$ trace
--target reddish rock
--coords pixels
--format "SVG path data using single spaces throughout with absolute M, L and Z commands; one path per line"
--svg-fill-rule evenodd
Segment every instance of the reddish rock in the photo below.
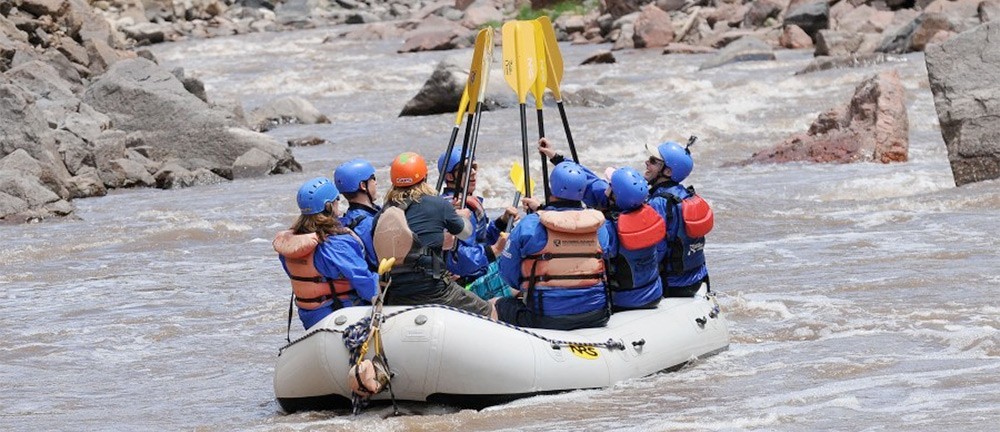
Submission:
M 793 25 L 789 25 L 784 28 L 782 35 L 779 38 L 779 42 L 782 47 L 789 49 L 794 49 L 809 48 L 813 46 L 812 39 L 800 27 Z
M 469 31 L 463 27 L 444 18 L 432 15 L 420 21 L 419 27 L 405 34 L 404 45 L 397 52 L 401 53 L 412 52 L 438 50 L 446 50 L 456 48 L 455 38 Z
M 636 48 L 647 48 L 664 47 L 674 40 L 674 30 L 670 17 L 666 12 L 652 4 L 643 7 L 635 23 L 633 40 Z
M 755 153 L 746 163 L 778 163 L 800 161 L 822 163 L 843 163 L 869 161 L 885 163 L 906 161 L 908 157 L 908 119 L 905 106 L 905 92 L 897 72 L 893 70 L 880 73 L 865 80 L 855 89 L 855 93 L 847 106 L 835 108 L 820 114 L 807 133 L 793 136 L 771 149 Z

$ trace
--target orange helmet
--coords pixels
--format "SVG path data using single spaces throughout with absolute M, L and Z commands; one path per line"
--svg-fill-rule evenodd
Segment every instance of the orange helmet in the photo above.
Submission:
M 426 179 L 427 175 L 427 164 L 423 157 L 416 153 L 412 152 L 404 152 L 396 157 L 391 164 L 390 174 L 392 185 L 396 187 L 406 187 L 415 185 Z

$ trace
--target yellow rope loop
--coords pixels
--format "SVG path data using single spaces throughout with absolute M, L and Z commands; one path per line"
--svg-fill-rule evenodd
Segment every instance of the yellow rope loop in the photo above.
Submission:
M 365 341 L 360 348 L 358 357 L 356 363 L 356 365 L 360 365 L 361 363 L 365 358 L 367 354 L 368 348 L 368 343 L 371 339 L 370 338 L 365 340 Z

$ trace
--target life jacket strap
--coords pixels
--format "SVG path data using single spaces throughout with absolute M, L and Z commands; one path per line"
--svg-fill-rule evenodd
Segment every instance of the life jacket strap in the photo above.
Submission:
M 531 280 L 533 283 L 542 282 L 553 280 L 576 280 L 597 279 L 601 279 L 604 277 L 604 273 L 594 273 L 592 274 L 570 275 L 551 275 L 533 276 L 529 278 L 524 278 L 524 280 Z
M 289 275 L 289 278 L 293 280 L 304 282 L 321 283 L 328 282 L 328 279 L 322 276 L 308 277 L 297 276 L 293 275 Z
M 540 261 L 546 261 L 561 258 L 592 258 L 601 259 L 603 258 L 603 254 L 599 252 L 593 253 L 547 253 L 531 255 L 526 256 L 525 259 L 530 259 Z

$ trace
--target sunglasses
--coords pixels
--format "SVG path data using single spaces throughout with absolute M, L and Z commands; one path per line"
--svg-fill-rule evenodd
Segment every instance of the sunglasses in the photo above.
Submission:
M 457 175 L 458 174 L 462 173 L 465 169 L 464 165 L 459 164 L 461 165 L 456 165 L 452 172 L 453 173 Z M 476 171 L 478 171 L 478 162 L 474 161 L 473 163 L 472 161 L 472 169 Z
M 651 156 L 647 159 L 646 163 L 652 165 L 658 165 L 664 163 L 661 159 Z

